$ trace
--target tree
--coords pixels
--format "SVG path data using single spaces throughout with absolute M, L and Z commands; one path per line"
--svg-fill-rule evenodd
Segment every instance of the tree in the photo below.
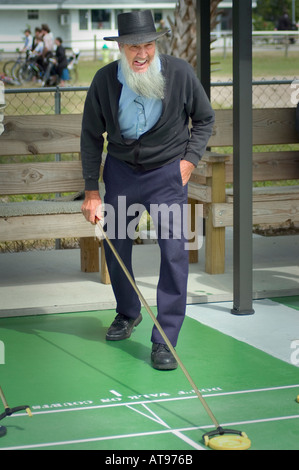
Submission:
M 287 11 L 290 17 L 292 17 L 292 4 L 293 4 L 292 0 L 257 0 L 256 14 L 261 16 L 265 21 L 272 21 L 276 26 L 277 21 L 282 15 L 284 11 Z M 299 5 L 297 0 L 296 5 L 296 18 L 299 18 Z
M 174 13 L 174 21 L 168 18 L 172 32 L 171 39 L 167 41 L 166 47 L 167 53 L 186 60 L 196 69 L 197 56 L 196 47 L 196 0 L 179 0 Z M 211 15 L 210 19 L 211 23 L 211 31 L 215 28 L 218 23 L 218 17 L 221 12 L 217 9 L 222 0 L 211 0 L 211 8 L 210 6 Z

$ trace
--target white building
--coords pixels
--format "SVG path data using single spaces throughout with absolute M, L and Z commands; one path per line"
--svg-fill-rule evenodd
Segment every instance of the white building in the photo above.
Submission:
M 24 42 L 24 30 L 29 27 L 33 33 L 35 28 L 44 23 L 48 24 L 54 36 L 61 36 L 65 46 L 79 49 L 83 51 L 94 51 L 95 43 L 98 51 L 104 46 L 103 36 L 112 36 L 117 34 L 117 15 L 122 12 L 147 8 L 153 11 L 157 27 L 161 19 L 165 19 L 167 25 L 167 16 L 172 17 L 177 0 L 154 0 L 146 2 L 145 0 L 86 0 L 85 4 L 80 0 L 0 0 L 0 49 L 10 52 L 22 47 Z M 232 0 L 223 0 L 219 7 L 225 11 L 216 32 L 231 30 L 232 16 Z M 108 47 L 112 47 L 114 43 L 107 43 Z M 253 7 L 256 7 L 256 0 L 253 0 Z
M 87 0 L 85 4 L 80 0 L 0 0 L 0 48 L 8 52 L 21 48 L 24 42 L 24 31 L 28 26 L 34 34 L 35 27 L 39 27 L 44 23 L 48 24 L 54 36 L 61 36 L 65 46 L 77 48 L 83 51 L 92 51 L 96 40 L 98 49 L 102 48 L 105 43 L 101 40 L 105 36 L 117 35 L 117 15 L 122 12 L 147 8 L 153 11 L 157 27 L 161 19 L 167 20 L 168 15 L 172 16 L 176 2 L 172 0 L 168 0 L 147 2 L 140 0 Z M 111 43 L 106 44 L 111 47 Z

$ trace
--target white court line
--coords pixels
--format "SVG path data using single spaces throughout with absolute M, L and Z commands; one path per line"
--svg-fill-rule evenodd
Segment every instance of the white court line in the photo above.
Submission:
M 171 430 L 170 426 L 144 404 L 142 406 L 153 416 L 150 416 L 138 410 L 131 406 L 126 407 L 144 416 L 149 419 L 154 421 Z M 197 443 L 186 436 L 179 431 L 173 429 L 172 433 L 180 439 L 187 443 L 192 447 L 197 450 L 206 450 L 205 448 L 201 446 Z
M 212 425 L 206 425 L 204 426 L 196 427 L 184 428 L 169 430 L 164 430 L 148 432 L 123 435 L 106 436 L 102 437 L 82 439 L 65 441 L 48 443 L 44 443 L 28 445 L 0 448 L 0 450 L 21 450 L 48 447 L 80 444 L 104 441 L 109 440 L 129 438 L 138 437 L 158 435 L 170 433 L 178 433 L 209 429 L 215 427 Z M 221 424 L 222 427 L 226 427 L 235 426 L 255 424 L 287 420 L 294 419 L 299 419 L 299 415 L 292 415 L 290 416 L 286 416 L 271 418 L 252 420 L 237 422 L 225 423 Z
M 131 405 L 139 405 L 165 402 L 185 400 L 192 399 L 199 399 L 196 395 L 192 396 L 182 397 L 165 398 L 150 400 L 145 400 L 137 402 L 112 403 L 110 404 L 98 405 L 82 407 L 70 408 L 37 411 L 31 410 L 34 415 L 66 412 L 92 410 L 96 409 L 109 408 L 119 407 Z M 202 395 L 204 398 L 226 396 L 244 394 L 264 392 L 292 389 L 299 388 L 299 384 L 294 385 L 282 386 L 258 389 L 240 390 L 241 391 L 222 392 Z M 11 416 L 10 418 L 15 418 L 24 416 L 28 416 L 27 413 L 19 413 Z
M 132 406 L 131 405 L 127 405 L 127 408 L 131 409 L 131 410 L 136 412 L 141 415 L 169 429 L 171 428 L 160 418 L 153 412 L 144 404 L 142 406 L 147 410 L 149 411 L 152 416 L 147 415 L 147 414 L 142 412 L 142 411 L 136 409 Z
M 185 442 L 195 449 L 197 450 L 201 450 L 202 451 L 207 450 L 205 447 L 201 446 L 194 441 L 189 438 L 182 433 L 182 432 L 174 430 L 172 433 Z
M 122 395 L 118 392 L 114 390 L 110 390 L 110 394 L 111 393 L 118 397 L 122 397 Z

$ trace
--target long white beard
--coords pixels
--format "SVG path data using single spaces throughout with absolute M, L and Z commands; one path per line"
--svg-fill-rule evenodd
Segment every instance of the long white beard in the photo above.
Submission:
M 124 52 L 121 50 L 121 61 L 122 71 L 126 81 L 127 85 L 138 95 L 147 98 L 164 99 L 165 80 L 158 66 L 159 62 L 159 55 L 157 51 L 156 52 L 154 59 L 148 68 L 146 72 L 140 73 L 134 72 L 130 67 L 127 59 Z

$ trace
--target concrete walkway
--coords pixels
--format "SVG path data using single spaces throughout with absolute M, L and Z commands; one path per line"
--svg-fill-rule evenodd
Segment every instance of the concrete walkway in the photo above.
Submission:
M 234 305 L 230 302 L 224 302 L 195 305 L 189 305 L 187 308 L 187 315 L 203 324 L 256 348 L 272 356 L 290 364 L 299 367 L 299 311 L 277 302 L 267 299 L 253 301 L 254 315 L 244 316 L 236 316 L 231 314 L 231 310 Z

